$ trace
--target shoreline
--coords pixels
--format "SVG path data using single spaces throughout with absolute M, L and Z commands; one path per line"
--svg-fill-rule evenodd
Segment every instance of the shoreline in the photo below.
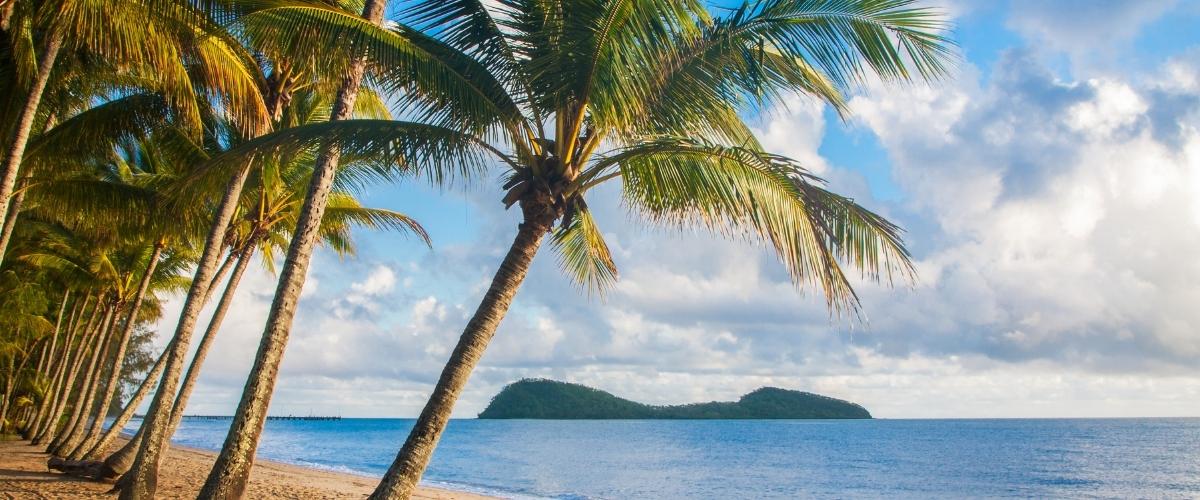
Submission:
M 374 477 L 265 459 L 256 459 L 246 491 L 246 498 L 299 499 L 323 498 L 336 499 L 364 498 L 371 493 L 379 479 Z M 32 446 L 25 440 L 0 440 L 0 498 L 113 498 L 108 492 L 112 484 L 86 480 L 46 470 L 48 456 L 40 446 Z M 216 457 L 218 452 L 172 444 L 160 468 L 158 498 L 194 498 Z M 479 494 L 436 487 L 421 486 L 413 498 L 428 500 L 487 500 L 496 498 Z M 121 437 L 116 446 L 123 444 L 127 438 Z

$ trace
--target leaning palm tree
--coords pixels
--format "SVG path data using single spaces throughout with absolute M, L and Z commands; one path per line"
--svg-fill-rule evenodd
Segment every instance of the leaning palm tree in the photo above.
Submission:
M 413 492 L 449 419 L 453 406 L 509 307 L 537 251 L 549 234 L 564 271 L 583 287 L 602 292 L 618 275 L 601 231 L 585 201 L 592 188 L 619 180 L 625 205 L 656 224 L 706 229 L 727 237 L 760 239 L 773 248 L 797 285 L 820 288 L 832 313 L 856 314 L 860 307 L 843 264 L 881 282 L 913 276 L 898 226 L 824 187 L 824 182 L 795 161 L 762 150 L 739 113 L 748 107 L 770 105 L 793 93 L 813 95 L 845 113 L 845 94 L 872 74 L 888 82 L 942 77 L 953 54 L 939 15 L 905 0 L 761 0 L 713 13 L 700 2 L 551 1 L 507 0 L 494 10 L 477 1 L 411 1 L 396 25 L 386 29 L 330 9 L 263 11 L 247 29 L 248 37 L 290 49 L 345 53 L 334 60 L 367 58 L 374 78 L 396 91 L 400 114 L 411 121 L 350 121 L 297 128 L 253 141 L 252 146 L 273 149 L 333 143 L 344 153 L 380 156 L 440 182 L 474 166 L 482 154 L 505 167 L 503 205 L 520 207 L 522 217 L 512 244 L 400 452 L 372 497 L 405 499 Z M 234 428 L 226 440 L 253 454 L 254 428 L 236 436 Z M 273 378 L 278 358 L 264 362 L 263 377 Z M 218 463 L 209 482 L 232 473 Z M 243 395 L 243 401 L 264 399 L 262 391 Z M 243 477 L 249 460 L 236 462 Z
M 243 494 L 266 417 L 279 363 L 286 346 L 301 291 L 306 278 L 309 264 L 328 204 L 335 174 L 342 159 L 342 151 L 331 143 L 325 143 L 319 150 L 311 179 L 302 202 L 260 345 L 246 386 L 220 454 L 199 494 L 201 498 L 239 497 Z M 365 58 L 355 57 L 347 60 L 329 115 L 330 123 L 353 117 L 363 85 L 366 63 Z M 376 27 L 382 23 L 387 0 L 364 0 L 360 16 L 353 18 Z M 295 55 L 289 50 L 279 51 L 277 46 L 263 44 L 269 48 L 264 51 Z M 293 64 L 305 61 L 289 57 L 288 61 Z M 344 15 L 343 9 L 330 11 Z M 307 7 L 301 6 L 298 11 L 305 12 Z M 285 13 L 290 9 L 284 8 L 279 11 Z M 268 18 L 278 13 L 267 13 Z M 135 498 L 123 494 L 123 498 Z

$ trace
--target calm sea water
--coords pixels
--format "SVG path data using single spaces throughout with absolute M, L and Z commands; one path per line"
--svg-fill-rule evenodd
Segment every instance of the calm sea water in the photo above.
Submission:
M 627 421 L 453 420 L 425 477 L 428 484 L 507 497 L 598 498 L 903 498 L 1024 497 L 1053 498 L 1200 498 L 1200 419 L 1087 419 L 1083 420 L 892 420 L 842 421 Z M 340 421 L 269 421 L 259 451 L 259 457 L 377 477 L 385 471 L 413 421 L 409 419 L 344 419 Z M 218 449 L 224 437 L 229 421 L 185 420 L 174 441 L 193 447 Z

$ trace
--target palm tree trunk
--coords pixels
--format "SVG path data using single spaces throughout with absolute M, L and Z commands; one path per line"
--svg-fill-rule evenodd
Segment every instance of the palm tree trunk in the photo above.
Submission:
M 61 364 L 56 362 L 56 355 L 58 348 L 57 342 L 61 329 L 62 322 L 70 296 L 70 289 L 67 289 L 62 300 L 53 332 L 51 342 L 46 351 L 48 355 L 48 363 L 43 367 L 39 367 L 39 371 L 44 371 L 49 382 L 37 407 L 29 422 L 29 426 L 25 430 L 24 436 L 27 440 L 32 436 L 40 422 L 42 416 L 46 410 L 56 383 L 57 366 Z
M 118 491 L 126 489 L 132 480 L 133 476 L 127 473 L 134 464 L 144 436 L 146 426 L 143 424 L 129 441 L 116 451 L 106 457 L 93 476 L 97 479 L 106 480 L 118 478 L 112 491 Z
M 99 337 L 99 332 L 95 328 L 95 322 L 103 308 L 98 297 L 90 318 L 84 327 L 79 345 L 76 351 L 74 363 L 60 394 L 60 415 L 55 416 L 55 425 L 51 426 L 47 439 L 51 441 L 47 448 L 48 452 L 59 445 L 75 421 L 74 416 L 79 407 L 78 397 L 72 398 L 78 384 L 81 393 L 84 385 L 79 379 L 85 360 L 88 359 L 88 354 L 96 349 L 96 342 Z M 57 423 L 66 413 L 69 407 L 72 412 L 65 425 L 62 429 L 58 429 Z
M 85 336 L 79 330 L 79 322 L 86 313 L 87 306 L 91 299 L 91 293 L 89 292 L 76 312 L 68 329 L 63 362 L 61 366 L 57 386 L 52 394 L 53 398 L 50 409 L 40 430 L 35 434 L 31 444 L 38 445 L 55 437 L 67 395 L 73 383 L 73 376 L 85 342 Z
M 46 397 L 47 403 L 47 410 L 42 416 L 41 421 L 33 433 L 32 445 L 40 444 L 52 422 L 57 423 L 56 419 L 60 411 L 64 381 L 71 367 L 75 352 L 82 343 L 82 337 L 78 335 L 78 324 L 90 298 L 90 293 L 81 303 L 77 298 L 72 307 L 71 318 L 64 333 L 64 340 L 56 373 Z M 74 342 L 78 339 L 79 343 Z
M 165 349 L 143 380 L 135 393 L 126 404 L 122 411 L 104 434 L 88 452 L 84 459 L 95 460 L 108 449 L 112 442 L 120 433 L 124 427 L 133 417 L 137 408 L 146 396 L 157 384 L 165 366 L 166 354 Z M 131 452 L 129 457 L 132 461 L 134 448 Z
M 7 413 L 9 408 L 12 391 L 14 385 L 16 372 L 15 367 L 15 355 L 9 356 L 8 369 L 6 374 L 5 387 L 4 392 L 0 401 L 0 432 L 10 425 L 7 419 Z
M 16 365 L 15 356 L 10 357 L 10 371 L 6 386 L 6 392 L 4 398 L 4 404 L 7 408 L 0 410 L 0 418 L 6 417 L 8 411 L 11 407 L 11 399 L 13 394 L 13 390 L 15 386 L 16 377 L 25 369 L 32 357 L 31 352 L 24 356 L 19 364 Z M 19 419 L 14 417 L 9 425 L 10 429 L 16 429 L 15 422 Z
M 102 363 L 106 358 L 111 346 L 111 337 L 112 327 L 115 322 L 117 308 L 113 305 L 109 307 L 99 328 L 94 351 L 89 359 L 87 368 L 84 372 L 79 393 L 74 400 L 76 409 L 70 424 L 57 445 L 49 452 L 53 455 L 63 457 L 76 446 L 81 439 L 86 428 L 94 406 L 95 397 L 102 372 Z
M 89 450 L 99 437 L 110 405 L 119 384 L 127 347 L 137 321 L 137 316 L 166 243 L 161 240 L 154 245 L 149 262 L 133 299 L 131 307 L 126 317 L 120 336 L 116 342 L 116 349 L 110 369 L 108 378 L 96 412 L 96 417 L 83 441 L 70 453 L 68 458 L 76 460 L 83 458 L 84 453 Z
M 228 282 L 207 327 L 205 332 L 200 341 L 183 380 L 180 391 L 175 400 L 171 415 L 170 434 L 174 433 L 181 421 L 189 399 L 199 375 L 201 367 L 220 327 L 231 303 L 241 279 L 253 256 L 253 243 L 247 245 L 247 249 L 241 252 Z
M 3 227 L 0 230 L 0 262 L 2 262 L 16 225 L 17 219 L 22 207 L 26 190 L 20 189 L 13 195 L 9 204 L 8 211 L 3 223 Z
M 41 374 L 47 369 L 47 360 L 50 352 L 53 348 L 57 338 L 52 334 L 50 344 L 42 343 L 39 356 L 39 360 L 34 369 L 35 372 Z M 54 333 L 57 334 L 57 326 Z
M 380 483 L 369 498 L 373 500 L 409 499 L 415 490 L 451 415 L 454 405 L 506 313 L 525 276 L 545 234 L 551 229 L 555 217 L 544 210 L 526 207 L 524 202 L 525 222 L 520 225 L 516 236 L 481 303 L 463 332 L 430 397 L 399 453 Z
M 57 446 L 53 447 L 50 453 L 57 456 L 63 456 L 77 446 L 82 437 L 93 409 L 97 390 L 101 375 L 100 361 L 106 359 L 111 346 L 110 338 L 117 313 L 117 308 L 115 304 L 108 307 L 98 335 L 95 352 L 91 356 L 80 393 L 76 399 L 76 410 L 68 431 Z
M 18 118 L 10 139 L 7 143 L 9 148 L 0 171 L 0 214 L 4 215 L 7 223 L 10 202 L 18 176 L 24 152 L 41 99 L 63 41 L 61 33 L 56 29 L 47 34 L 46 44 L 38 61 L 37 72 Z M 0 252 L 0 263 L 4 255 Z
M 20 179 L 24 187 L 17 191 L 13 196 L 8 209 L 7 215 L 0 230 L 0 262 L 2 262 L 5 255 L 17 222 L 17 220 L 22 208 L 24 199 L 27 191 L 24 189 L 30 181 L 31 174 L 28 172 Z M 43 127 L 43 133 L 49 132 L 53 128 L 57 121 L 57 114 L 53 112 L 47 118 Z
M 241 278 L 251 259 L 252 251 L 237 253 L 236 265 L 208 325 L 204 334 L 198 344 L 173 405 L 168 431 L 168 435 L 173 435 L 181 421 L 189 398 L 199 374 L 200 368 L 228 309 Z M 134 459 L 143 434 L 139 431 L 132 439 L 121 448 L 104 459 L 103 464 L 93 475 L 98 479 L 110 479 L 121 475 L 128 471 Z M 116 437 L 115 428 L 110 428 L 109 432 L 89 454 L 88 459 L 98 455 Z M 124 413 L 117 420 L 123 427 L 127 419 L 123 421 Z M 140 397 L 135 395 L 134 400 L 140 401 Z M 132 403 L 134 407 L 139 403 Z
M 329 145 L 318 158 L 282 270 L 261 342 L 241 399 L 220 454 L 199 494 L 202 499 L 234 499 L 242 497 L 253 463 L 258 441 L 264 426 L 280 363 L 286 346 L 300 293 L 303 286 L 340 157 L 340 150 Z M 354 61 L 338 92 L 330 117 L 331 122 L 351 118 L 366 65 L 365 58 Z M 365 0 L 362 17 L 375 25 L 381 24 L 387 0 Z
M 231 251 L 226 257 L 208 285 L 206 294 L 203 300 L 203 304 L 207 304 L 216 286 L 220 283 L 231 267 L 236 259 L 236 252 Z
M 2 3 L 0 3 L 0 31 L 6 32 L 10 30 L 11 20 L 17 0 L 6 0 Z
M 128 473 L 132 475 L 120 490 L 120 500 L 148 500 L 154 498 L 157 484 L 157 475 L 164 444 L 170 437 L 167 433 L 172 402 L 177 390 L 184 360 L 190 345 L 190 340 L 223 249 L 225 232 L 233 216 L 251 165 L 248 161 L 227 185 L 209 233 L 176 330 L 168 349 L 168 356 L 162 380 L 143 422 L 146 431 L 133 466 Z
M 32 372 L 35 378 L 39 378 L 47 372 L 47 361 L 53 346 L 54 341 L 56 341 L 56 336 L 52 336 L 50 344 L 41 341 L 45 339 L 39 339 L 40 347 L 38 350 L 40 352 L 38 362 L 33 368 Z M 15 431 L 19 431 L 23 435 L 27 433 L 30 422 L 27 418 L 26 411 L 29 407 L 18 412 L 18 419 L 22 425 L 12 427 Z

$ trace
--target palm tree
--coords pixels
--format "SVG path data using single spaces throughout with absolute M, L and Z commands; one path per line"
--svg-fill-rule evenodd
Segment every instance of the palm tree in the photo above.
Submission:
M 79 118 L 98 108 L 107 108 L 108 116 L 138 118 L 138 113 L 128 113 L 132 102 L 165 101 L 166 110 L 147 115 L 187 130 L 192 139 L 198 137 L 203 104 L 219 103 L 219 110 L 251 131 L 262 127 L 266 112 L 253 71 L 246 71 L 247 66 L 258 69 L 251 57 L 238 50 L 241 46 L 192 2 L 173 0 L 151 2 L 125 1 L 98 3 L 66 0 L 22 3 L 11 14 L 28 38 L 43 41 L 49 49 L 61 44 L 63 51 L 46 50 L 38 57 L 54 70 L 27 76 L 22 72 L 24 67 L 8 57 L 0 61 L 21 77 L 14 81 L 36 81 L 20 105 L 7 108 L 4 118 L 7 129 L 25 137 L 14 140 L 13 156 L 3 163 L 5 180 L 20 170 L 26 176 L 39 168 L 35 143 L 41 136 L 28 141 L 27 123 L 40 113 L 50 129 L 54 117 L 90 107 L 98 100 L 105 103 L 73 117 Z M 91 120 L 98 127 L 78 129 L 70 139 L 80 143 L 67 146 L 102 155 L 106 148 L 96 146 L 96 131 L 136 132 L 147 120 Z M 44 148 L 46 163 L 55 166 L 65 154 L 61 148 Z M 54 136 L 60 126 L 46 131 L 41 137 Z M 25 94 L 25 88 L 12 87 L 12 95 Z M 1 196 L 0 202 L 8 203 L 8 196 Z M 75 99 L 74 106 L 62 104 Z M 31 148 L 22 152 L 27 142 Z
M 73 127 L 55 127 L 32 141 L 23 158 L 5 164 L 5 176 L 21 168 L 27 175 L 45 165 L 57 166 L 67 154 L 57 146 L 65 145 L 70 153 L 81 151 L 94 155 L 106 153 L 105 143 L 168 121 L 195 140 L 201 129 L 199 123 L 205 107 L 214 107 L 245 130 L 261 131 L 266 122 L 266 109 L 261 97 L 256 63 L 228 33 L 221 32 L 207 14 L 186 1 L 98 3 L 64 1 L 23 3 L 14 14 L 24 20 L 16 25 L 35 28 L 30 36 L 71 38 L 71 58 L 57 57 L 45 90 L 51 104 L 45 121 L 52 126 L 54 115 L 89 108 L 97 101 L 105 103 L 73 116 Z M 43 147 L 44 161 L 38 162 L 36 140 L 55 136 L 76 142 L 41 141 L 56 147 Z M 76 370 L 71 369 L 64 385 L 69 392 Z M 156 100 L 165 103 L 156 112 L 145 113 Z M 55 426 L 42 425 L 41 434 L 56 434 Z M 213 233 L 220 234 L 225 231 L 218 216 Z M 80 119 L 94 114 L 116 120 Z M 63 212 L 72 218 L 88 212 Z M 0 63 L 20 67 L 5 57 Z M 80 405 L 73 407 L 72 419 Z M 236 178 L 231 184 L 240 189 Z
M 571 2 L 511 0 L 500 3 L 498 15 L 476 0 L 410 2 L 395 27 L 385 30 L 330 10 L 310 9 L 307 15 L 261 16 L 249 36 L 285 47 L 349 51 L 348 58 L 365 55 L 376 78 L 398 92 L 406 122 L 345 121 L 280 132 L 259 142 L 266 147 L 336 140 L 343 151 L 374 152 L 429 175 L 459 168 L 463 150 L 488 151 L 506 170 L 502 203 L 522 209 L 516 235 L 479 307 L 467 325 L 418 420 L 372 498 L 407 498 L 412 494 L 447 423 L 454 404 L 504 316 L 547 234 L 565 272 L 585 288 L 602 292 L 618 275 L 602 235 L 585 201 L 592 188 L 619 179 L 625 204 L 654 223 L 706 229 L 728 237 L 761 239 L 774 249 L 798 286 L 819 286 L 833 314 L 856 313 L 860 305 L 842 266 L 848 264 L 874 280 L 911 278 L 912 269 L 897 226 L 823 186 L 823 181 L 791 159 L 763 151 L 739 114 L 744 108 L 780 102 L 780 97 L 798 92 L 818 97 L 845 114 L 845 93 L 872 74 L 888 82 L 940 77 L 952 57 L 951 44 L 941 33 L 945 26 L 936 12 L 914 7 L 912 0 L 762 0 L 712 12 L 699 1 Z
M 2 366 L 3 392 L 0 396 L 0 431 L 14 427 L 8 417 L 15 398 L 25 395 L 16 392 L 22 383 L 35 375 L 25 369 L 34 356 L 35 352 L 48 344 L 53 325 L 41 312 L 46 310 L 49 302 L 42 283 L 25 281 L 10 271 L 0 277 L 0 289 L 4 292 L 0 302 L 0 362 Z
M 50 400 L 42 422 L 36 425 L 31 444 L 38 445 L 54 439 L 57 435 L 59 425 L 78 367 L 78 361 L 83 351 L 85 339 L 81 331 L 92 297 L 92 291 L 88 290 L 82 297 L 77 293 L 72 307 L 73 313 L 65 331 L 63 347 L 59 355 L 60 360 L 50 391 L 45 396 Z
M 179 392 L 174 400 L 167 436 L 172 435 L 180 423 L 205 358 L 220 327 L 242 276 L 257 252 L 261 255 L 264 265 L 274 273 L 276 255 L 283 251 L 299 217 L 302 198 L 312 173 L 312 157 L 274 159 L 257 171 L 244 194 L 239 218 L 234 221 L 226 238 L 230 248 L 230 258 L 235 264 L 183 378 Z M 350 234 L 351 228 L 388 229 L 414 233 L 428 244 L 428 235 L 418 223 L 405 215 L 390 210 L 362 207 L 349 191 L 348 181 L 335 186 L 321 224 L 319 238 L 340 256 L 353 255 L 355 249 Z M 100 463 L 75 464 L 83 475 L 100 479 L 113 478 L 128 471 L 141 436 L 140 432 L 123 447 Z M 286 113 L 304 115 L 306 120 L 323 120 L 321 114 L 311 112 L 325 103 L 314 93 L 306 92 L 298 96 Z M 343 178 L 358 179 L 351 168 L 342 172 Z
M 196 95 L 217 88 L 230 112 L 249 122 L 257 122 L 264 109 L 256 84 L 238 64 L 229 64 L 229 57 L 237 52 L 224 50 L 230 39 L 219 32 L 207 14 L 187 0 L 164 0 L 152 2 L 129 0 L 94 2 L 79 0 L 45 0 L 15 3 L 7 16 L 11 27 L 17 27 L 41 49 L 36 55 L 36 66 L 32 73 L 22 64 L 11 65 L 17 82 L 28 82 L 27 86 L 13 86 L 13 95 L 20 95 L 19 102 L 2 117 L 6 126 L 6 153 L 0 161 L 0 217 L 8 218 L 14 187 L 24 165 L 24 156 L 38 115 L 46 116 L 41 102 L 46 93 L 58 90 L 49 85 L 55 73 L 64 73 L 63 66 L 75 65 L 74 55 L 79 54 L 118 69 L 123 78 L 138 78 L 166 97 L 180 123 L 199 133 L 200 115 Z
M 44 273 L 64 277 L 59 281 L 72 282 L 89 290 L 88 297 L 97 297 L 77 350 L 63 394 L 69 394 L 77 374 L 82 376 L 74 404 L 70 408 L 69 423 L 62 433 L 55 435 L 50 448 L 57 450 L 67 442 L 78 438 L 81 426 L 92 408 L 92 396 L 96 391 L 100 362 L 110 345 L 108 340 L 116 307 L 112 286 L 117 277 L 116 270 L 99 235 L 74 232 L 60 223 L 49 223 L 33 219 L 22 226 L 22 240 L 17 259 L 5 264 L 12 272 L 21 268 L 36 269 Z M 43 281 L 43 286 L 55 284 Z
M 104 299 L 100 304 L 104 312 L 98 328 L 95 346 L 90 352 L 81 389 L 76 398 L 68 431 L 62 434 L 52 443 L 51 452 L 67 454 L 98 432 L 108 402 L 102 398 L 111 398 L 116 386 L 116 377 L 105 377 L 106 371 L 116 371 L 118 376 L 129 338 L 122 334 L 118 319 L 129 303 L 130 296 L 135 293 L 131 287 L 134 268 L 143 267 L 140 248 L 120 247 L 109 249 L 86 244 L 81 241 L 95 241 L 96 234 L 84 239 L 68 240 L 68 244 L 48 245 L 38 251 L 19 255 L 18 260 L 66 272 L 72 271 L 89 277 L 96 282 Z
M 220 454 L 199 494 L 200 498 L 239 498 L 244 493 L 253 459 L 266 417 L 280 361 L 287 342 L 296 308 L 326 209 L 335 174 L 339 165 L 341 151 L 333 145 L 321 148 L 295 227 L 259 348 L 240 402 Z M 365 57 L 353 58 L 339 89 L 330 116 L 330 122 L 350 119 L 353 114 L 366 67 Z M 364 0 L 361 19 L 374 25 L 381 25 L 387 0 Z
M 122 333 L 125 327 L 156 320 L 160 310 L 157 299 L 146 293 L 171 292 L 179 288 L 181 263 L 168 258 L 155 276 L 145 287 L 134 287 L 137 270 L 148 267 L 145 248 L 140 238 L 114 243 L 112 230 L 120 224 L 77 224 L 67 228 L 68 220 L 46 221 L 48 198 L 44 188 L 55 183 L 40 182 L 32 198 L 37 201 L 27 212 L 28 220 L 22 227 L 14 249 L 15 258 L 5 263 L 6 273 L 24 273 L 23 280 L 30 285 L 60 293 L 65 288 L 49 342 L 43 342 L 48 363 L 38 362 L 47 387 L 33 398 L 42 400 L 26 434 L 40 442 L 45 433 L 51 433 L 53 450 L 61 452 L 80 447 L 94 439 L 106 413 L 106 407 L 116 392 L 130 339 Z M 78 319 L 94 294 L 105 298 L 98 300 L 85 330 L 90 336 L 73 344 Z M 77 300 L 64 330 L 62 322 L 74 286 L 88 290 L 82 304 Z M 70 420 L 62 433 L 58 433 L 59 407 L 70 401 Z M 128 305 L 143 312 L 131 312 L 124 328 L 118 321 L 119 311 Z M 83 375 L 78 390 L 72 395 L 76 374 Z M 62 348 L 55 349 L 60 330 L 63 338 Z M 97 223 L 106 218 L 92 211 Z M 70 378 L 64 377 L 70 365 Z

